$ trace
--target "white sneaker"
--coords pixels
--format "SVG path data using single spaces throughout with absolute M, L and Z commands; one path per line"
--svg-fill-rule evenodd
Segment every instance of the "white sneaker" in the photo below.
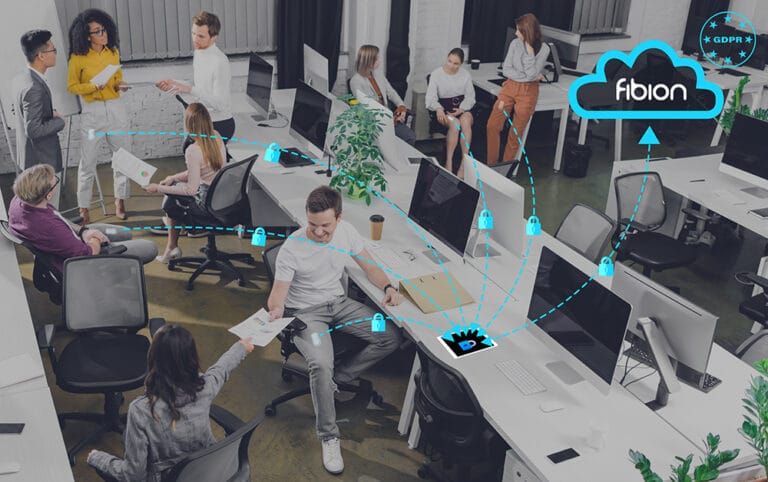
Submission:
M 344 464 L 340 448 L 340 439 L 337 437 L 322 441 L 322 447 L 323 463 L 326 470 L 332 474 L 340 474 L 344 469 Z
M 177 247 L 167 253 L 165 253 L 156 257 L 157 261 L 164 264 L 168 264 L 171 259 L 181 258 L 182 253 L 179 247 Z

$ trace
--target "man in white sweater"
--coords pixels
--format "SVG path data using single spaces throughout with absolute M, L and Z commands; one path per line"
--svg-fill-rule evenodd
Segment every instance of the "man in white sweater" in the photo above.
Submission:
M 159 81 L 156 86 L 166 92 L 190 94 L 206 107 L 212 118 L 214 129 L 220 133 L 225 145 L 235 132 L 235 123 L 232 112 L 230 84 L 231 78 L 231 71 L 228 57 L 214 44 L 221 29 L 220 20 L 215 14 L 203 11 L 192 18 L 192 37 L 194 49 L 193 66 L 193 75 L 194 85 L 189 85 L 179 81 L 168 79 Z M 191 143 L 189 137 L 184 147 Z

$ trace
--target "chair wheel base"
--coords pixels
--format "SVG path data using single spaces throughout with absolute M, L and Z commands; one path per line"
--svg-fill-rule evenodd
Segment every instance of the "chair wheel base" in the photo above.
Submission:
M 417 471 L 417 475 L 422 479 L 426 479 L 430 478 L 431 472 L 429 468 L 426 464 L 424 464 L 419 467 Z
M 272 405 L 268 405 L 265 407 L 264 414 L 271 417 L 276 415 L 276 407 Z
M 282 380 L 289 383 L 293 381 L 293 374 L 287 371 L 283 371 L 281 375 Z
M 378 406 L 382 406 L 384 402 L 383 396 L 379 394 L 375 392 L 374 392 L 371 397 L 371 401 L 376 405 Z

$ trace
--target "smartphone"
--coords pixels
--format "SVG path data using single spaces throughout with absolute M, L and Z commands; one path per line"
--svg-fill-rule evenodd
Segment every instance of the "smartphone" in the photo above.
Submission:
M 0 423 L 0 434 L 19 434 L 22 432 L 25 425 L 24 423 Z
M 579 456 L 579 455 L 573 448 L 569 448 L 564 450 L 547 455 L 547 456 L 552 462 L 556 464 Z
M 757 209 L 749 210 L 748 213 L 758 217 L 762 219 L 764 219 L 768 218 L 768 208 L 763 208 L 761 209 Z

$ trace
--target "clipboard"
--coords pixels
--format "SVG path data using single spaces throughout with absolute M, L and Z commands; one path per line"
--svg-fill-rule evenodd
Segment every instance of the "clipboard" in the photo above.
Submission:
M 439 311 L 443 311 L 474 303 L 474 299 L 458 281 L 455 276 L 450 275 L 450 282 L 445 272 L 438 272 L 412 278 L 399 283 L 401 293 L 405 294 L 423 313 L 427 314 Z M 453 294 L 455 288 L 457 295 Z

